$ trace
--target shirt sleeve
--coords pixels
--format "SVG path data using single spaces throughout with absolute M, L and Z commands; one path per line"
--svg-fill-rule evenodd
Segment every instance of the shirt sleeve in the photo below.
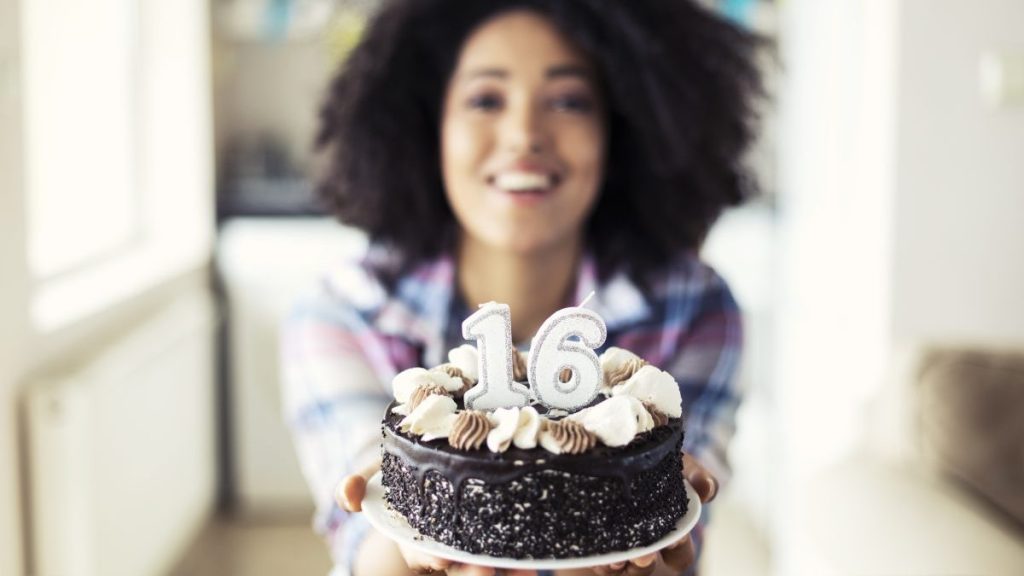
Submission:
M 348 570 L 367 527 L 362 515 L 346 513 L 335 504 L 334 493 L 337 484 L 345 475 L 359 471 L 379 457 L 380 423 L 390 397 L 374 364 L 374 358 L 380 359 L 372 330 L 356 309 L 325 289 L 319 294 L 301 299 L 283 323 L 281 333 L 281 362 L 284 415 L 292 435 L 301 469 L 310 488 L 316 505 L 314 528 L 326 539 L 337 567 L 335 572 Z
M 666 319 L 665 334 L 675 335 L 675 351 L 666 365 L 679 384 L 683 401 L 686 434 L 682 448 L 709 470 L 723 486 L 732 475 L 726 450 L 735 431 L 735 418 L 741 395 L 736 377 L 743 341 L 740 311 L 732 294 L 725 282 L 710 268 L 702 265 L 685 280 L 680 280 L 670 294 Z M 691 534 L 699 560 L 703 549 L 705 527 L 712 511 L 706 509 Z M 695 573 L 695 565 L 687 574 Z
M 740 312 L 734 297 L 725 282 L 711 269 L 703 265 L 683 282 L 669 299 L 665 333 L 675 335 L 675 351 L 665 368 L 674 376 L 681 388 L 686 434 L 683 448 L 713 473 L 721 485 L 727 483 L 732 473 L 726 451 L 735 431 L 735 418 L 741 395 L 736 377 L 740 359 L 743 339 Z

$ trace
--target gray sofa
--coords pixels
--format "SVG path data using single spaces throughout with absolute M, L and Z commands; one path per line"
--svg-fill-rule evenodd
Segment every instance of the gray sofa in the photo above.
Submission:
M 934 347 L 916 354 L 915 368 L 903 385 L 900 417 L 907 436 L 905 449 L 894 450 L 877 443 L 825 471 L 812 483 L 808 499 L 806 526 L 814 541 L 817 574 L 908 576 L 1018 576 L 1024 573 L 1024 351 L 976 347 Z M 866 428 L 880 423 L 867 419 Z

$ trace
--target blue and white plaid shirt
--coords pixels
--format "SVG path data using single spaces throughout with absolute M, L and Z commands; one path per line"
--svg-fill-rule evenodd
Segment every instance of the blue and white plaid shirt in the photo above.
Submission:
M 340 479 L 379 458 L 380 422 L 387 404 L 392 398 L 390 382 L 396 373 L 413 366 L 434 366 L 444 362 L 448 350 L 464 343 L 461 334 L 461 321 L 471 313 L 455 290 L 455 265 L 449 256 L 419 266 L 388 292 L 365 260 L 343 265 L 325 278 L 316 292 L 300 300 L 282 328 L 283 394 L 287 421 L 293 433 L 299 459 L 316 501 L 315 527 L 328 541 L 339 574 L 347 574 L 356 549 L 368 527 L 360 514 L 347 514 L 334 503 L 334 489 Z M 587 306 L 604 317 L 609 334 L 603 348 L 617 346 L 631 351 L 674 375 L 681 389 L 686 427 L 684 447 L 723 483 L 730 477 L 725 451 L 734 431 L 739 395 L 735 381 L 742 341 L 739 309 L 723 279 L 693 254 L 685 254 L 663 272 L 644 293 L 622 273 L 599 284 L 593 257 L 583 257 L 576 278 L 574 305 L 592 291 L 596 293 Z M 693 534 L 699 552 L 703 529 L 703 519 Z

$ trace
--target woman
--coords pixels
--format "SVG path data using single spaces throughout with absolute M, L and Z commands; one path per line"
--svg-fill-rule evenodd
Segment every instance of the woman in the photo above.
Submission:
M 741 339 L 737 307 L 725 283 L 697 258 L 698 247 L 723 207 L 741 202 L 751 179 L 738 161 L 752 138 L 752 101 L 761 91 L 753 57 L 759 41 L 684 0 L 396 0 L 386 2 L 332 85 L 322 113 L 318 145 L 330 155 L 330 169 L 320 189 L 342 221 L 366 230 L 373 246 L 362 262 L 340 266 L 296 310 L 284 329 L 284 371 L 287 412 L 303 467 L 318 503 L 318 527 L 329 540 L 340 573 L 385 575 L 446 571 L 450 574 L 493 574 L 492 569 L 454 564 L 402 548 L 371 530 L 358 513 L 366 482 L 379 456 L 379 425 L 394 374 L 411 366 L 441 364 L 445 351 L 462 343 L 461 322 L 480 302 L 497 301 L 511 305 L 513 341 L 525 346 L 547 316 L 597 290 L 591 305 L 609 326 L 606 346 L 623 346 L 673 374 L 681 386 L 687 425 L 684 472 L 706 502 L 728 474 L 725 452 L 738 399 L 733 380 Z M 656 570 L 689 570 L 699 553 L 702 524 L 688 538 L 668 549 L 624 565 L 596 567 L 586 573 L 648 574 Z

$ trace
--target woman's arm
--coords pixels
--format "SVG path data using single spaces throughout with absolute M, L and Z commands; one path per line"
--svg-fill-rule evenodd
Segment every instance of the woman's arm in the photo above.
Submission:
M 333 495 L 338 482 L 347 475 L 360 470 L 379 459 L 380 421 L 390 397 L 368 355 L 367 347 L 374 345 L 372 333 L 355 308 L 325 290 L 300 301 L 283 324 L 281 347 L 282 389 L 285 416 L 292 435 L 300 465 L 314 497 L 316 508 L 315 527 L 327 542 L 335 562 L 344 569 L 349 568 L 368 530 L 365 520 L 356 518 L 336 505 Z
M 695 311 L 685 327 L 673 332 L 679 335 L 674 356 L 663 368 L 671 373 L 679 384 L 683 403 L 686 431 L 683 450 L 693 460 L 684 459 L 684 473 L 703 498 L 708 491 L 713 499 L 720 486 L 726 484 L 731 476 L 731 467 L 727 457 L 728 446 L 735 432 L 735 419 L 741 396 L 737 376 L 743 341 L 742 321 L 739 308 L 725 281 L 709 267 L 699 264 L 689 273 L 688 288 L 670 296 L 670 302 L 679 302 L 675 309 L 690 307 Z M 702 514 L 702 518 L 691 534 L 694 562 L 700 557 L 707 514 Z M 676 320 L 669 315 L 665 323 L 671 328 Z M 698 483 L 709 482 L 711 486 L 702 486 Z

